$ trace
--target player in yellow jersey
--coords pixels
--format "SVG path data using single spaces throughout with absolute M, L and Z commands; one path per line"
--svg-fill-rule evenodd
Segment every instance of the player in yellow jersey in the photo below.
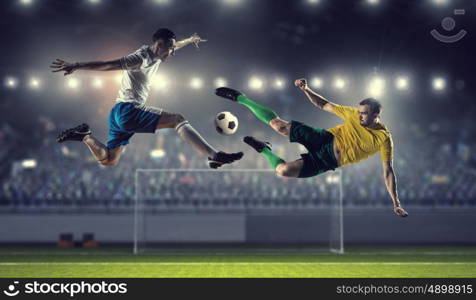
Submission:
M 253 101 L 240 92 L 226 87 L 216 88 L 216 95 L 226 98 L 244 105 L 259 119 L 270 126 L 278 133 L 289 138 L 290 142 L 296 142 L 305 146 L 309 153 L 302 154 L 300 159 L 288 163 L 272 152 L 270 144 L 250 136 L 244 137 L 244 142 L 263 155 L 280 176 L 302 178 L 311 177 L 350 164 L 358 162 L 380 152 L 382 161 L 384 182 L 392 200 L 395 213 L 399 216 L 405 217 L 409 214 L 401 207 L 397 192 L 396 179 L 393 167 L 393 143 L 391 134 L 384 124 L 380 122 L 381 105 L 377 100 L 370 98 L 361 101 L 358 107 L 341 106 L 326 99 L 309 88 L 306 79 L 296 79 L 295 85 L 302 90 L 313 104 L 323 110 L 334 114 L 343 119 L 344 123 L 335 127 L 327 129 L 315 128 L 297 121 L 289 122 L 280 118 L 274 111 Z

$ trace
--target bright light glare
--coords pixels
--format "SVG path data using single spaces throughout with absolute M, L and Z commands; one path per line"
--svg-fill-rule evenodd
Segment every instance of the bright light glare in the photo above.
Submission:
M 160 5 L 165 5 L 170 3 L 170 0 L 154 0 L 154 2 Z
M 285 81 L 283 79 L 279 78 L 278 78 L 276 80 L 275 78 L 274 85 L 273 83 L 274 88 L 279 89 L 283 89 L 285 86 Z
M 103 87 L 103 81 L 99 78 L 94 78 L 92 82 L 92 87 L 96 89 L 99 89 Z
M 169 82 L 166 76 L 162 75 L 155 75 L 153 79 L 152 80 L 152 85 L 156 90 L 165 91 L 169 85 Z
M 317 4 L 321 1 L 319 0 L 307 0 L 307 3 L 312 4 Z
M 433 3 L 437 5 L 444 5 L 448 4 L 449 1 L 447 0 L 432 0 Z
M 165 156 L 166 154 L 166 152 L 162 149 L 155 149 L 150 152 L 150 156 L 154 158 L 161 158 Z
M 241 3 L 243 1 L 239 0 L 222 0 L 223 3 L 229 5 L 236 5 Z
M 322 88 L 323 84 L 323 80 L 322 79 L 318 77 L 315 77 L 311 79 L 311 83 L 310 83 L 312 88 Z
M 257 90 L 262 89 L 264 85 L 264 81 L 258 77 L 251 77 L 248 84 L 250 89 Z
M 224 87 L 228 85 L 226 84 L 228 84 L 226 79 L 221 77 L 219 77 L 214 80 L 214 86 L 218 88 L 219 87 Z
M 195 78 L 192 78 L 190 82 L 190 86 L 194 89 L 198 89 L 202 88 L 203 84 L 203 80 L 197 77 L 193 77 Z
M 20 3 L 24 5 L 31 5 L 33 1 L 31 0 L 20 0 Z
M 41 83 L 39 79 L 34 77 L 32 79 L 31 77 L 29 84 L 30 88 L 34 89 L 38 89 L 39 88 Z
M 80 81 L 77 79 L 73 77 L 71 78 L 69 78 L 66 83 L 67 87 L 71 89 L 75 89 L 79 88 L 80 84 Z
M 114 76 L 114 81 L 115 79 L 116 83 L 121 84 L 122 82 L 122 76 L 123 78 L 122 74 L 116 74 L 118 75 Z
M 34 159 L 26 159 L 22 161 L 21 164 L 23 168 L 35 168 L 37 165 L 37 161 Z
M 397 89 L 402 90 L 407 90 L 409 86 L 408 78 L 404 77 L 398 77 L 395 82 L 395 85 Z
M 385 87 L 385 81 L 383 78 L 379 77 L 374 77 L 370 82 L 368 86 L 368 90 L 367 90 L 371 97 L 380 97 L 384 93 Z
M 16 88 L 18 84 L 18 80 L 16 78 L 12 77 L 7 77 L 5 80 L 5 86 L 9 88 Z
M 433 86 L 434 90 L 440 91 L 446 88 L 446 82 L 443 78 L 439 77 L 433 79 Z
M 334 86 L 338 89 L 344 89 L 346 85 L 346 83 L 344 79 L 338 77 L 338 78 L 335 79 Z
M 328 175 L 326 178 L 326 182 L 329 184 L 334 184 L 339 182 L 339 177 L 336 175 Z
M 379 4 L 380 1 L 378 0 L 367 0 L 367 3 L 372 5 L 376 5 Z

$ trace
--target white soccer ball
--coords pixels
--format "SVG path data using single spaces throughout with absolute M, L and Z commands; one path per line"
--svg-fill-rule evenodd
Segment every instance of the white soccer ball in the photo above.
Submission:
M 220 134 L 225 135 L 229 135 L 233 134 L 237 131 L 238 127 L 238 120 L 236 116 L 235 117 L 232 113 L 225 111 L 227 112 L 221 112 L 216 115 L 215 120 L 215 125 L 216 129 Z

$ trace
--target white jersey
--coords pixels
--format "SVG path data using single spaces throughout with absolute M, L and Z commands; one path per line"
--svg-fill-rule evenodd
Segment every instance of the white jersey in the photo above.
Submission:
M 146 102 L 149 92 L 152 79 L 156 73 L 160 64 L 161 60 L 157 58 L 154 58 L 154 54 L 149 49 L 149 45 L 144 45 L 136 51 L 120 59 L 121 68 L 124 69 L 120 89 L 115 102 L 134 102 L 142 105 Z

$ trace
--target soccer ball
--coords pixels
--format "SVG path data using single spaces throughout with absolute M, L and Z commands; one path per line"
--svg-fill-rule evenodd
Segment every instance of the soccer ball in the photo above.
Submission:
M 229 135 L 233 134 L 237 131 L 238 127 L 238 120 L 236 116 L 229 112 L 221 112 L 216 115 L 215 120 L 215 125 L 216 129 L 220 134 L 225 135 Z

